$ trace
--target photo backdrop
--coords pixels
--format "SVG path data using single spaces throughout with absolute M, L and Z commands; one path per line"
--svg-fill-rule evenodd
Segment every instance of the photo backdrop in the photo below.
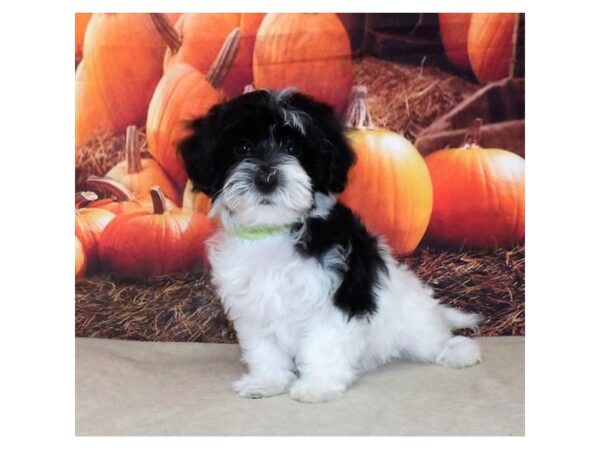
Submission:
M 440 301 L 485 315 L 480 335 L 524 335 L 525 202 L 524 13 L 392 14 L 140 13 L 136 14 L 80 13 L 75 15 L 75 87 L 76 91 L 75 152 L 76 335 L 146 340 L 234 342 L 235 337 L 212 287 L 204 243 L 220 225 L 207 217 L 211 202 L 205 195 L 192 192 L 175 146 L 186 132 L 181 122 L 206 113 L 211 106 L 251 90 L 293 87 L 330 104 L 348 128 L 347 136 L 359 158 L 339 199 L 356 212 L 370 230 L 385 237 L 397 257 L 434 288 Z

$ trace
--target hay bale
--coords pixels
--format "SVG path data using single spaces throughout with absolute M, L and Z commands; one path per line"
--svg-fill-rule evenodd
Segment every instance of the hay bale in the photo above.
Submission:
M 355 62 L 353 80 L 354 84 L 363 84 L 367 86 L 369 94 L 368 101 L 372 117 L 377 125 L 405 135 L 413 143 L 420 131 L 430 125 L 436 119 L 452 109 L 470 95 L 479 89 L 479 86 L 464 79 L 443 71 L 435 67 L 419 66 L 389 62 L 370 57 Z
M 155 341 L 188 341 L 222 343 L 235 343 L 235 334 L 225 315 L 207 274 L 203 272 L 190 272 L 141 281 L 119 279 L 113 275 L 101 274 L 81 280 L 76 285 L 76 336 L 95 337 Z M 510 250 L 451 251 L 427 247 L 419 249 L 411 256 L 403 259 L 425 282 L 432 286 L 439 301 L 463 310 L 484 314 L 485 320 L 477 334 L 485 336 L 506 335 L 524 335 L 524 246 L 518 246 Z
M 217 296 L 206 273 L 197 271 L 186 273 L 182 273 L 145 280 L 126 280 L 110 274 L 99 274 L 76 282 L 76 336 L 151 341 L 190 341 L 220 343 L 235 343 L 235 334 L 224 314 Z
M 482 314 L 485 318 L 478 334 L 485 336 L 525 335 L 525 249 L 523 244 L 509 249 L 481 250 L 460 250 L 456 251 L 427 247 L 420 248 L 412 255 L 402 260 L 426 283 L 434 289 L 436 298 L 442 303 L 464 310 Z

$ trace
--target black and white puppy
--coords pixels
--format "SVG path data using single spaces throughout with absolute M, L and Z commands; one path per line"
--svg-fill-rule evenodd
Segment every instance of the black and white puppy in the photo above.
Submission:
M 234 325 L 248 371 L 233 387 L 241 396 L 255 398 L 277 395 L 289 391 L 292 398 L 311 403 L 339 398 L 360 374 L 399 356 L 459 368 L 480 362 L 480 350 L 477 341 L 451 333 L 456 329 L 476 326 L 480 317 L 440 305 L 433 297 L 432 289 L 423 285 L 413 273 L 395 261 L 383 240 L 370 234 L 351 210 L 336 201 L 335 195 L 344 189 L 348 171 L 356 158 L 344 137 L 343 129 L 330 107 L 292 90 L 276 92 L 260 90 L 237 97 L 212 108 L 207 115 L 190 122 L 191 135 L 180 143 L 179 148 L 194 189 L 210 196 L 213 202 L 211 214 L 221 219 L 222 227 L 208 245 L 214 281 L 226 312 Z

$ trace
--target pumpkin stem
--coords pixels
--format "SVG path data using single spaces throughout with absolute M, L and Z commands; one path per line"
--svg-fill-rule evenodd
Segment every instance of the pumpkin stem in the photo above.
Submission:
M 244 94 L 256 91 L 256 89 L 254 85 L 253 84 L 249 84 L 245 86 L 243 90 L 243 94 Z
M 222 46 L 215 60 L 207 72 L 207 80 L 211 86 L 216 88 L 220 87 L 229 71 L 239 48 L 240 32 L 240 28 L 238 27 L 229 33 Z
M 375 128 L 373 121 L 371 117 L 367 101 L 367 87 L 364 85 L 356 85 L 358 86 L 353 86 L 350 94 L 349 103 L 345 113 L 344 122 L 347 127 L 362 130 Z
M 109 178 L 92 175 L 87 178 L 86 183 L 91 189 L 105 191 L 109 192 L 112 198 L 118 202 L 125 201 L 131 201 L 135 199 L 134 194 L 123 184 Z
M 182 40 L 179 34 L 173 27 L 165 15 L 161 13 L 150 13 L 150 16 L 158 32 L 161 36 L 173 54 L 177 53 L 182 44 Z
M 126 135 L 125 150 L 127 163 L 127 167 L 128 173 L 138 173 L 142 171 L 141 157 L 140 150 L 137 140 L 137 128 L 134 124 L 126 128 Z
M 467 130 L 462 147 L 467 148 L 475 147 L 479 146 L 480 138 L 481 127 L 483 122 L 481 118 L 476 118 Z
M 159 186 L 155 186 L 150 189 L 150 193 L 153 205 L 153 214 L 164 214 L 167 209 L 165 196 Z
M 76 209 L 78 209 L 82 207 L 86 204 L 92 201 L 94 201 L 98 199 L 98 195 L 94 192 L 88 191 L 84 191 L 80 192 L 75 193 L 75 205 Z

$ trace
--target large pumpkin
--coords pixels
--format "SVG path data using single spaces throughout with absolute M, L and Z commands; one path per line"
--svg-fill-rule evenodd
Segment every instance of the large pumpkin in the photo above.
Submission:
M 81 60 L 83 53 L 83 44 L 85 32 L 92 15 L 92 13 L 75 13 L 75 56 L 76 64 Z
M 509 77 L 515 51 L 516 28 L 518 25 L 518 13 L 473 13 L 471 19 L 468 36 L 468 54 L 472 70 L 480 83 L 494 81 Z
M 155 160 L 148 158 L 141 158 L 141 152 L 137 136 L 137 127 L 133 125 L 126 128 L 125 156 L 125 160 L 119 163 L 106 173 L 106 177 L 118 181 L 134 193 L 140 196 L 147 195 L 150 189 L 155 186 L 159 186 L 167 197 L 172 200 L 178 205 L 181 205 L 181 196 L 179 192 L 160 166 Z
M 149 14 L 131 14 L 99 13 L 93 15 L 86 29 L 83 50 L 84 56 L 76 71 L 75 111 L 76 115 L 76 130 L 75 146 L 79 147 L 100 132 L 121 133 L 129 124 L 141 125 L 145 123 L 148 106 L 153 92 L 162 74 L 162 61 L 166 45 L 156 28 Z M 171 20 L 177 15 L 171 15 Z
M 94 192 L 80 192 L 76 194 L 75 233 L 83 248 L 89 269 L 94 269 L 98 267 L 98 244 L 100 235 L 104 229 L 115 217 L 114 213 L 105 209 L 83 206 L 99 198 Z
M 384 236 L 396 255 L 407 255 L 414 251 L 424 235 L 431 215 L 433 193 L 431 181 L 425 162 L 415 147 L 401 135 L 386 129 L 374 127 L 368 110 L 366 86 L 358 86 L 353 89 L 352 96 L 346 116 L 346 125 L 354 129 L 348 133 L 349 140 L 357 156 L 357 163 L 351 168 L 347 187 L 341 195 L 340 200 L 356 212 L 371 231 Z
M 99 253 L 103 265 L 106 269 L 127 277 L 140 278 L 156 276 L 201 267 L 207 264 L 205 245 L 205 241 L 214 232 L 214 224 L 205 215 L 177 208 L 167 211 L 162 193 L 158 188 L 150 190 L 154 205 L 152 212 L 142 210 L 125 213 L 118 216 L 107 226 L 100 238 Z
M 226 96 L 220 87 L 225 76 L 228 71 L 239 41 L 239 28 L 230 33 L 213 65 L 206 75 L 189 64 L 174 64 L 169 68 L 160 81 L 152 98 L 148 112 L 147 131 L 148 147 L 154 158 L 161 166 L 174 183 L 179 191 L 183 191 L 187 178 L 183 162 L 177 150 L 177 145 L 188 133 L 185 122 L 205 114 L 212 106 L 225 100 Z
M 236 28 L 240 28 L 239 48 L 231 64 L 231 68 L 222 82 L 222 88 L 229 97 L 240 95 L 244 86 L 252 81 L 252 62 L 255 38 L 259 27 L 265 15 L 264 13 L 188 13 L 182 15 L 171 29 L 168 22 L 162 21 L 159 25 L 163 31 L 164 38 L 168 45 L 164 59 L 164 72 L 171 66 L 180 63 L 187 63 L 203 73 L 207 73 L 217 56 L 229 33 Z
M 479 119 L 469 131 L 464 145 L 460 148 L 444 149 L 428 154 L 425 159 L 433 182 L 434 194 L 433 210 L 427 235 L 429 239 L 441 244 L 453 246 L 466 246 L 476 248 L 509 246 L 523 241 L 525 234 L 525 160 L 520 156 L 506 150 L 481 148 L 478 143 L 481 122 Z
M 340 113 L 344 110 L 352 82 L 352 66 L 350 41 L 344 26 L 336 14 L 312 13 L 280 13 L 267 15 L 259 28 L 254 49 L 254 81 L 257 88 L 264 88 L 277 90 L 289 87 L 293 87 L 331 105 Z
M 470 64 L 467 47 L 469 29 L 472 13 L 439 13 L 438 15 L 441 39 L 443 44 L 446 55 L 453 65 L 460 69 L 467 71 L 470 69 Z

